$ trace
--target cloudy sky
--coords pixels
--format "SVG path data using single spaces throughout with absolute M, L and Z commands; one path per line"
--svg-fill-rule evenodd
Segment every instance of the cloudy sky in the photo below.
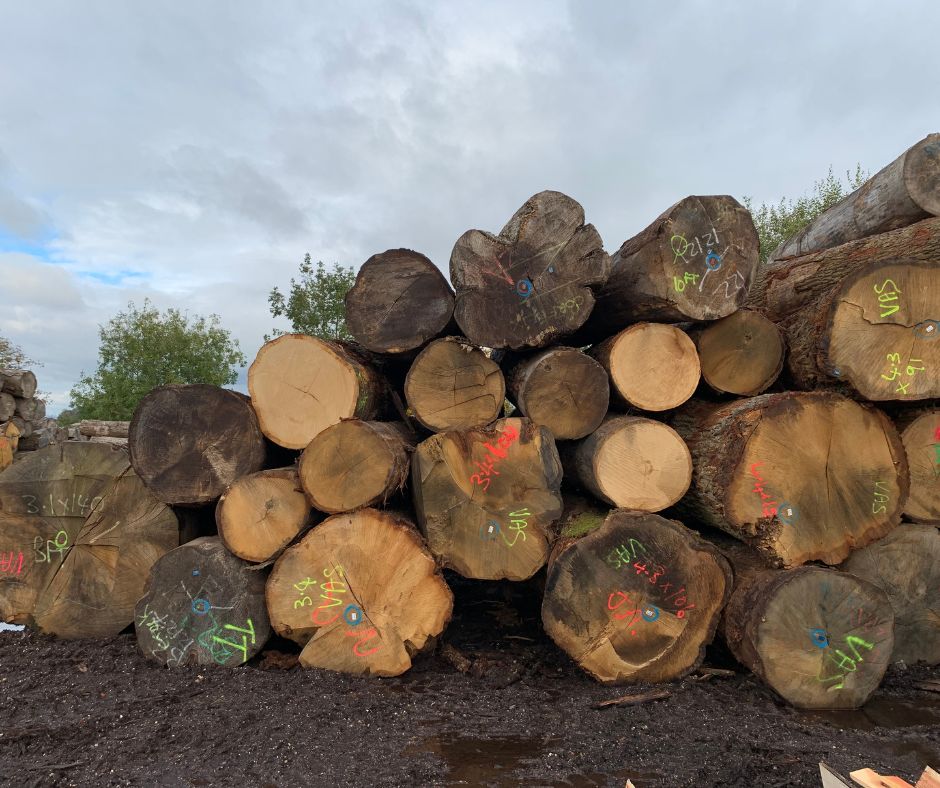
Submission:
M 859 164 L 873 173 L 940 124 L 940 3 L 918 2 L 556 2 L 209 2 L 0 1 L 0 331 L 45 365 L 39 372 L 41 388 L 52 393 L 51 413 L 66 405 L 71 385 L 97 362 L 97 328 L 131 300 L 220 316 L 251 360 L 272 326 L 266 296 L 273 285 L 285 286 L 308 250 L 315 259 L 358 267 L 372 253 L 403 245 L 423 252 L 446 270 L 453 241 L 467 228 L 498 230 L 525 198 L 545 188 L 562 190 L 580 201 L 611 251 L 685 194 L 725 194 L 765 201 L 803 194 L 832 166 L 838 174 Z

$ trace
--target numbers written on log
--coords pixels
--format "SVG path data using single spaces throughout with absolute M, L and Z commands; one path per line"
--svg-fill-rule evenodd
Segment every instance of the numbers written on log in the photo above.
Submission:
M 145 592 L 135 608 L 135 625 L 139 647 L 146 657 L 171 667 L 182 665 L 211 665 L 234 666 L 242 664 L 259 652 L 271 634 L 264 598 L 266 571 L 255 569 L 229 553 L 217 537 L 202 537 L 179 547 L 163 556 L 152 567 Z
M 689 404 L 672 422 L 691 450 L 694 466 L 693 485 L 679 506 L 692 517 L 719 528 L 752 545 L 772 563 L 793 567 L 814 559 L 836 565 L 846 558 L 853 547 L 864 545 L 888 533 L 898 524 L 908 491 L 907 464 L 900 438 L 892 423 L 880 412 L 830 392 L 764 394 L 723 405 Z
M 613 511 L 601 527 L 578 540 L 561 540 L 550 561 L 541 615 L 547 634 L 587 672 L 603 682 L 667 681 L 684 675 L 701 663 L 706 645 L 711 642 L 731 585 L 730 567 L 714 547 L 677 522 L 651 514 Z
M 561 513 L 561 467 L 551 432 L 527 419 L 508 418 L 486 428 L 437 434 L 418 445 L 412 460 L 412 488 L 419 524 L 433 554 L 446 566 L 469 578 L 522 580 L 532 576 L 547 560 L 551 524 Z
M 394 515 L 369 508 L 332 516 L 283 553 L 271 573 L 265 593 L 274 631 L 302 645 L 300 665 L 363 675 L 396 676 L 410 669 L 413 655 L 429 648 L 450 620 L 454 598 L 411 523 Z
M 469 230 L 456 241 L 450 261 L 450 274 L 456 290 L 455 318 L 462 332 L 475 344 L 493 348 L 538 348 L 576 330 L 586 321 L 594 306 L 593 288 L 601 286 L 608 277 L 610 261 L 594 225 L 585 225 L 584 209 L 574 200 L 559 192 L 545 191 L 533 196 L 517 211 L 498 236 L 476 230 Z
M 910 469 L 910 492 L 903 513 L 913 521 L 940 525 L 940 408 L 933 408 L 925 411 L 915 411 L 912 418 L 905 423 L 899 418 L 898 422 L 902 429 L 901 435 Z

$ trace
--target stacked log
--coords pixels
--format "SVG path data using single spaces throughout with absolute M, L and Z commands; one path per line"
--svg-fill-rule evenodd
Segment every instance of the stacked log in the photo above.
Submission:
M 47 418 L 45 401 L 37 396 L 37 379 L 33 371 L 4 368 L 0 370 L 0 470 L 11 465 L 18 452 L 36 451 L 59 441 L 62 437 L 56 420 Z

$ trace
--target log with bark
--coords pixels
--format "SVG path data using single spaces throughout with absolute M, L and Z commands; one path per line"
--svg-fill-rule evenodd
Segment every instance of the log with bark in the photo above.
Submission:
M 898 431 L 883 413 L 836 394 L 824 392 L 801 393 L 785 392 L 722 404 L 690 403 L 674 417 L 673 424 L 690 448 L 694 466 L 692 487 L 678 507 L 691 518 L 721 529 L 757 548 L 770 562 L 792 568 L 812 559 L 838 565 L 851 551 L 885 535 L 898 524 L 908 492 L 908 466 Z
M 547 634 L 581 667 L 601 682 L 621 683 L 669 681 L 687 674 L 701 663 L 731 589 L 731 570 L 716 548 L 678 522 L 652 514 L 617 510 L 608 515 L 602 526 L 579 538 L 571 538 L 564 529 L 549 564 L 541 615 Z M 581 531 L 583 515 L 574 521 L 574 533 Z
M 325 428 L 345 418 L 371 419 L 377 414 L 385 385 L 376 372 L 353 350 L 341 344 L 302 334 L 285 334 L 265 344 L 259 351 L 248 372 L 248 388 L 262 431 L 272 442 L 289 449 L 302 449 Z
M 200 505 L 215 502 L 229 485 L 242 476 L 260 469 L 265 462 L 265 444 L 254 410 L 246 397 L 236 392 L 205 384 L 163 386 L 153 389 L 138 404 L 130 424 L 128 442 L 131 460 L 136 472 L 160 500 L 173 505 Z
M 668 209 L 638 235 L 626 241 L 612 257 L 610 277 L 601 292 L 587 332 L 595 336 L 607 336 L 638 320 L 680 322 L 718 319 L 734 312 L 743 304 L 758 264 L 759 248 L 758 236 L 750 213 L 731 196 L 689 196 Z
M 345 314 L 347 328 L 357 342 L 368 350 L 379 353 L 405 353 L 419 348 L 444 331 L 451 322 L 454 308 L 454 294 L 440 270 L 424 255 L 408 249 L 393 249 L 370 257 L 360 268 L 353 286 L 345 295 Z
M 593 347 L 590 354 L 605 368 L 609 376 L 611 392 L 616 402 L 622 406 L 638 408 L 649 411 L 663 411 L 678 407 L 692 396 L 700 381 L 700 362 L 694 343 L 685 332 L 674 326 L 655 323 L 638 323 L 627 328 Z
M 448 337 L 431 342 L 415 359 L 406 376 L 404 391 L 409 410 L 423 426 L 433 431 L 444 431 L 454 429 L 467 429 L 491 423 L 501 414 L 505 398 L 505 381 L 499 366 L 482 351 L 461 338 Z
M 940 396 L 940 341 L 940 219 L 929 219 L 907 227 L 819 252 L 764 265 L 752 290 L 751 304 L 783 329 L 789 350 L 786 368 L 796 386 L 807 389 L 828 386 L 872 400 L 917 400 Z
M 5 369 L 0 369 L 0 390 L 11 394 L 16 397 L 29 399 L 35 396 L 37 385 L 37 380 L 33 372 L 27 370 Z
M 741 308 L 731 315 L 689 332 L 697 348 L 703 380 L 717 393 L 741 396 L 755 396 L 762 393 L 776 381 L 783 369 L 785 354 L 785 345 L 781 331 L 775 324 L 756 311 Z
M 35 422 L 45 418 L 45 402 L 35 397 L 29 398 L 15 398 L 15 410 L 16 414 L 25 420 L 31 422 Z
M 584 488 L 600 499 L 616 507 L 654 512 L 667 508 L 680 500 L 689 488 L 692 476 L 692 459 L 688 448 L 682 438 L 669 425 L 646 418 L 627 416 L 611 416 L 591 435 L 564 451 L 565 464 L 570 476 L 576 477 Z
M 608 375 L 599 363 L 581 351 L 571 347 L 555 347 L 540 352 L 516 364 L 509 377 L 509 390 L 514 402 L 522 414 L 536 423 L 550 429 L 556 440 L 580 439 L 597 429 L 608 410 L 610 391 Z
M 919 409 L 899 415 L 896 420 L 905 450 L 910 472 L 910 492 L 904 510 L 905 516 L 916 522 L 940 525 L 940 407 Z
M 83 436 L 91 437 L 128 438 L 130 421 L 81 420 L 76 426 L 79 434 Z
M 299 466 L 299 480 L 311 503 L 318 510 L 329 513 L 337 513 L 379 504 L 383 504 L 406 485 L 410 468 L 410 454 L 414 446 L 414 437 L 403 423 L 371 422 L 349 419 L 327 428 L 314 438 L 303 452 Z
M 299 481 L 297 471 L 293 467 L 261 471 L 243 476 L 232 484 L 220 498 L 215 510 L 215 516 L 218 534 L 225 546 L 234 555 L 249 562 L 262 563 L 274 558 L 313 522 L 314 518 Z
M 476 344 L 487 347 L 520 349 L 543 347 L 583 326 L 595 305 L 594 291 L 606 281 L 610 268 L 610 261 L 595 226 L 585 223 L 584 211 L 580 204 L 566 195 L 553 191 L 543 191 L 528 199 L 498 235 L 470 229 L 457 240 L 450 261 L 450 276 L 456 290 L 455 318 L 463 334 Z
M 893 661 L 901 661 L 910 664 L 922 662 L 932 665 L 940 664 L 940 533 L 934 525 L 904 523 L 881 539 L 853 553 L 841 567 L 845 571 L 870 582 L 884 591 L 893 610 L 895 618 Z
M 834 247 L 844 243 L 907 226 L 930 216 L 940 215 L 940 134 L 932 133 L 917 143 L 850 194 L 815 218 L 806 228 L 780 244 L 771 254 L 771 259 L 776 260 L 798 256 Z
M 302 645 L 300 665 L 363 675 L 396 676 L 410 669 L 414 655 L 429 648 L 450 620 L 454 597 L 411 522 L 395 515 L 368 508 L 332 516 L 284 552 L 276 563 L 267 584 L 266 597 L 272 625 L 277 633 Z
M 413 456 L 411 485 L 419 524 L 432 553 L 444 565 L 469 578 L 522 580 L 531 577 L 547 561 L 552 525 L 563 509 L 560 493 L 561 467 L 551 432 L 527 419 L 508 417 L 486 428 L 437 434 L 419 444 Z
M 132 470 L 126 451 L 96 444 L 66 443 L 29 454 L 0 476 L 0 619 L 21 621 L 44 632 L 67 638 L 113 637 L 132 622 L 134 606 L 142 594 L 148 570 L 157 559 L 179 543 L 178 523 L 173 511 L 155 498 Z
M 134 620 L 139 648 L 145 657 L 170 667 L 185 665 L 208 665 L 237 666 L 249 660 L 261 650 L 271 634 L 265 600 L 266 571 L 257 569 L 228 552 L 218 537 L 201 537 L 177 548 L 161 557 L 151 568 L 144 593 L 136 605 Z
M 734 589 L 722 619 L 722 634 L 735 657 L 792 705 L 803 708 L 826 709 L 845 709 L 861 707 L 877 688 L 891 660 L 894 638 L 894 615 L 885 593 L 871 583 L 849 574 L 819 567 L 802 567 L 792 570 L 769 569 L 757 560 L 752 552 L 740 546 L 723 551 L 734 569 Z
M 7 422 L 16 412 L 16 400 L 13 395 L 7 392 L 0 392 L 0 422 Z

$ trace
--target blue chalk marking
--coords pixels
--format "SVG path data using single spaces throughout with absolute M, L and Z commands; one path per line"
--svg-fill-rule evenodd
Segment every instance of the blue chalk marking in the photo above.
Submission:
M 646 621 L 651 622 L 655 621 L 659 618 L 660 610 L 656 607 L 651 605 L 643 610 L 642 614 L 642 618 Z
M 193 569 L 192 572 L 192 576 L 200 576 L 200 571 L 197 569 Z
M 706 268 L 710 271 L 716 271 L 722 266 L 722 260 L 720 256 L 713 251 L 709 251 L 706 257 L 705 262 Z M 712 259 L 718 262 L 715 265 L 711 264 Z
M 350 604 L 345 610 L 343 615 L 345 622 L 351 626 L 356 626 L 361 623 L 363 616 L 362 610 L 356 604 Z
M 211 609 L 211 605 L 208 600 L 200 598 L 192 600 L 191 608 L 192 612 L 197 615 L 206 615 Z
M 777 518 L 786 525 L 793 525 L 799 518 L 799 513 L 796 506 L 788 502 L 784 502 L 777 508 Z
M 921 339 L 933 339 L 940 336 L 940 320 L 932 320 L 928 319 L 921 322 L 914 326 L 913 330 L 916 338 Z
M 524 299 L 528 298 L 532 294 L 533 288 L 531 281 L 527 278 L 523 278 L 516 283 L 516 292 Z
M 828 636 L 825 630 L 820 628 L 810 629 L 810 636 L 814 645 L 821 649 L 827 648 L 829 645 L 829 641 Z

